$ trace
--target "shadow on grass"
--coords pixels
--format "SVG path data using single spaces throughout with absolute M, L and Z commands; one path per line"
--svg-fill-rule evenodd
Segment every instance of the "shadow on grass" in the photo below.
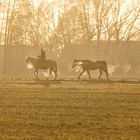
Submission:
M 62 88 L 66 86 L 67 87 L 83 85 L 94 84 L 118 84 L 116 83 L 121 84 L 140 84 L 140 79 L 131 79 L 111 78 L 110 80 L 102 79 L 98 80 L 100 79 L 82 79 L 78 80 L 80 79 L 68 78 L 64 78 L 60 79 L 60 78 L 56 80 L 48 79 L 50 80 L 42 79 L 44 80 L 40 79 L 38 80 L 30 78 L 13 78 L 15 79 L 11 78 L 10 79 L 8 78 L 3 79 L 5 80 L 1 79 L 0 78 L 1 82 L 1 83 L 10 84 L 22 85 L 35 86 L 41 86 L 48 87 L 60 85 L 57 87 L 60 87 L 61 85 Z
M 123 79 L 112 79 L 108 80 L 104 79 L 98 80 L 100 79 L 96 80 L 98 79 L 93 79 L 91 80 L 84 80 L 86 83 L 91 84 L 113 84 L 117 83 L 124 84 L 140 84 L 140 81 L 139 80 L 135 80 Z M 82 81 L 82 80 L 81 79 L 81 81 Z
M 37 80 L 35 79 L 29 82 L 27 82 L 24 84 L 31 85 L 39 85 L 43 86 L 48 87 L 52 85 L 61 84 L 61 81 L 55 80 Z

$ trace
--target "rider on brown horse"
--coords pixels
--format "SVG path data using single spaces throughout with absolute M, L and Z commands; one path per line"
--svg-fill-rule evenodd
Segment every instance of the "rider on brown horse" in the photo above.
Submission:
M 46 54 L 44 49 L 42 47 L 41 52 L 42 53 L 38 56 L 39 60 L 39 62 L 44 62 L 46 59 Z
M 46 60 L 46 55 L 44 49 L 42 47 L 41 52 L 40 58 L 42 61 Z

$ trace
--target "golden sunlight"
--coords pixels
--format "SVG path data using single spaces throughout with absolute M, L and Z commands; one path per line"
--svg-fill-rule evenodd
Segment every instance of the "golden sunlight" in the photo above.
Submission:
M 46 2 L 51 3 L 56 0 L 33 0 L 35 9 L 37 9 L 41 2 Z

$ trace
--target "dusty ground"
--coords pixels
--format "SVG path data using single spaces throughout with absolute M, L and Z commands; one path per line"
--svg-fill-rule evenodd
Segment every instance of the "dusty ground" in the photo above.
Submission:
M 33 140 L 140 140 L 140 81 L 96 81 L 92 80 L 88 81 L 67 80 L 47 81 L 34 81 L 29 79 L 7 78 L 5 79 L 0 79 L 0 140 L 18 140 L 22 139 Z

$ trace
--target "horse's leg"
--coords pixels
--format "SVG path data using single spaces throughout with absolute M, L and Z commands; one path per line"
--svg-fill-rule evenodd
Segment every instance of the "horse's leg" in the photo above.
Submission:
M 37 68 L 34 72 L 35 78 L 38 79 L 38 71 Z
M 106 72 L 106 75 L 108 81 L 109 79 L 108 72 Z
M 55 78 L 57 78 L 57 70 L 55 68 Z
M 54 68 L 50 68 L 50 73 L 49 77 L 52 73 L 53 71 L 55 75 L 55 80 L 57 76 L 55 69 Z
M 90 73 L 88 69 L 87 72 L 89 76 L 89 79 L 91 79 Z
M 46 73 L 45 77 L 47 81 L 49 79 L 49 75 L 47 75 L 48 70 L 47 72 L 47 70 L 49 69 L 46 69 Z M 51 73 L 50 70 L 49 73 Z
M 54 79 L 58 78 L 57 77 L 57 72 L 55 68 L 53 68 L 52 71 L 53 71 L 55 75 Z
M 55 80 L 57 77 L 58 72 L 57 68 L 57 64 L 55 64 L 53 68 L 53 70 L 55 74 Z
M 83 70 L 78 77 L 79 80 L 81 76 L 85 71 L 86 70 L 84 70 Z
M 99 68 L 100 74 L 98 78 L 99 79 L 100 79 L 102 74 L 102 70 L 100 69 Z
M 37 79 L 39 79 L 38 76 L 39 78 L 38 74 L 38 70 L 36 70 Z
M 57 74 L 56 70 L 53 70 L 55 74 L 55 80 L 57 78 Z
M 49 75 L 50 77 L 52 73 L 52 69 L 50 67 L 50 75 Z
M 56 71 L 54 70 L 52 71 L 56 74 L 55 75 L 54 79 L 56 80 L 57 76 Z
M 34 75 L 37 80 L 36 71 L 34 71 Z
M 102 70 L 105 72 L 105 73 L 108 80 L 109 80 L 108 71 L 105 69 Z

